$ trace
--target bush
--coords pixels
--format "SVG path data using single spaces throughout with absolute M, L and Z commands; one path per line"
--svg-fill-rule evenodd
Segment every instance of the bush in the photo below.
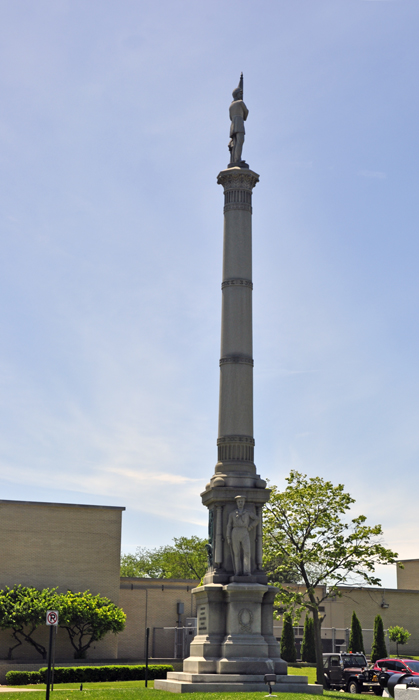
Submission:
M 364 645 L 363 641 L 362 628 L 359 620 L 356 615 L 355 611 L 353 611 L 351 623 L 351 627 L 349 640 L 348 651 L 365 653 Z
M 374 632 L 373 643 L 371 653 L 371 662 L 375 662 L 379 659 L 386 658 L 387 656 L 387 650 L 385 642 L 385 638 L 382 618 L 380 615 L 376 615 L 374 622 Z
M 54 671 L 54 684 L 69 683 L 104 682 L 134 680 L 145 680 L 145 665 L 129 666 L 116 666 L 89 666 L 67 667 L 56 667 Z M 166 678 L 167 672 L 174 670 L 172 665 L 148 665 L 148 679 L 153 680 L 162 678 Z M 47 668 L 43 668 L 39 671 L 43 683 L 46 683 L 47 672 Z
M 282 659 L 288 662 L 295 662 L 297 657 L 295 643 L 294 632 L 292 622 L 292 618 L 290 613 L 285 613 L 283 619 L 283 626 L 281 638 L 280 643 L 280 651 Z
M 313 618 L 308 615 L 306 615 L 304 626 L 303 638 L 302 642 L 301 651 L 301 657 L 302 661 L 311 663 L 315 663 L 316 661 L 315 639 L 314 636 L 314 625 Z
M 6 673 L 6 685 L 20 685 L 37 684 L 42 682 L 41 674 L 37 671 L 10 671 Z

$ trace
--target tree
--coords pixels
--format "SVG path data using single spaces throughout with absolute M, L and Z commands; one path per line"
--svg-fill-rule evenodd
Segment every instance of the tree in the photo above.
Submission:
M 298 583 L 301 579 L 297 571 L 293 570 L 289 567 L 286 566 L 286 562 L 280 557 L 276 555 L 272 557 L 272 552 L 267 552 L 265 547 L 263 547 L 263 569 L 267 576 L 269 585 L 274 585 L 278 583 Z M 279 569 L 280 565 L 285 565 L 280 571 Z
M 8 649 L 7 659 L 12 659 L 13 650 L 25 642 L 29 643 L 45 660 L 47 655 L 46 648 L 32 637 L 38 626 L 45 624 L 47 609 L 56 609 L 58 597 L 56 590 L 47 588 L 40 590 L 15 584 L 13 588 L 8 587 L 0 591 L 0 628 L 4 630 L 11 630 L 12 638 L 17 642 Z
M 292 617 L 290 613 L 285 613 L 283 617 L 283 626 L 280 643 L 281 656 L 285 661 L 290 662 L 295 662 L 297 656 L 296 652 L 294 632 L 293 628 Z
M 303 662 L 314 663 L 316 662 L 316 653 L 315 646 L 314 631 L 313 618 L 308 615 L 306 615 L 304 626 L 303 636 L 301 650 L 301 658 Z
M 359 620 L 354 610 L 352 614 L 350 635 L 349 638 L 348 651 L 365 653 L 364 645 L 363 641 L 362 628 Z
M 316 650 L 317 682 L 323 684 L 321 625 L 323 620 L 319 609 L 325 599 L 341 594 L 337 586 L 344 583 L 381 585 L 380 579 L 373 574 L 376 564 L 396 563 L 397 554 L 381 545 L 382 532 L 381 525 L 367 526 L 365 516 L 359 516 L 348 521 L 343 518 L 355 500 L 345 492 L 343 485 L 335 486 L 319 477 L 310 478 L 296 471 L 291 471 L 285 489 L 282 493 L 273 485 L 270 502 L 264 508 L 265 555 L 272 560 L 277 556 L 280 562 L 277 569 L 278 575 L 289 569 L 298 573 L 302 586 L 277 583 L 279 599 L 286 608 L 301 612 L 305 610 L 312 612 Z
M 72 645 L 75 651 L 74 658 L 85 658 L 87 650 L 93 641 L 99 641 L 109 632 L 116 633 L 124 629 L 126 616 L 124 612 L 109 600 L 98 595 L 94 596 L 88 592 L 59 594 L 56 588 L 39 590 L 34 588 L 17 585 L 12 588 L 7 587 L 0 591 L 0 629 L 10 629 L 16 644 L 9 648 L 7 659 L 11 659 L 13 650 L 24 642 L 29 643 L 45 660 L 47 655 L 46 648 L 32 637 L 38 627 L 45 625 L 47 610 L 52 609 L 59 611 L 59 626 L 67 630 Z
M 398 657 L 398 653 L 399 655 L 398 648 L 399 644 L 403 645 L 407 643 L 411 635 L 406 629 L 400 626 L 394 626 L 388 628 L 388 633 L 390 641 L 396 642 L 396 653 Z
M 379 614 L 375 617 L 374 624 L 373 641 L 371 653 L 371 662 L 375 663 L 379 659 L 387 657 L 387 650 L 385 640 L 384 630 L 382 617 Z
M 88 591 L 81 593 L 68 592 L 59 596 L 58 606 L 59 618 L 59 626 L 67 630 L 71 644 L 74 649 L 74 658 L 80 659 L 85 658 L 87 651 L 92 643 L 101 640 L 109 632 L 116 634 L 124 629 L 126 616 L 122 609 L 118 607 L 107 598 L 99 595 L 93 595 Z
M 189 538 L 183 537 L 173 539 L 175 545 L 167 545 L 155 549 L 137 548 L 135 555 L 129 554 L 121 556 L 121 576 L 151 578 L 202 579 L 208 567 L 207 555 L 205 547 L 207 540 L 193 536 Z

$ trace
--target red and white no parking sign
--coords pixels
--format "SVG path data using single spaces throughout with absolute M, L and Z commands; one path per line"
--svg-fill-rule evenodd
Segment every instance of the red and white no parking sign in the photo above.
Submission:
M 58 611 L 50 610 L 48 610 L 46 616 L 46 625 L 49 626 L 57 626 L 59 617 L 58 615 Z

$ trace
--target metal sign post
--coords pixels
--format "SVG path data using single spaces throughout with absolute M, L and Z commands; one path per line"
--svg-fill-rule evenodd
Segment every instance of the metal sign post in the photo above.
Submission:
M 51 673 L 52 655 L 53 643 L 54 631 L 54 627 L 58 627 L 58 619 L 59 621 L 58 611 L 48 610 L 46 616 L 46 625 L 51 627 L 50 628 L 49 644 L 48 663 L 47 679 L 46 692 L 46 700 L 49 700 L 50 690 Z
M 146 633 L 146 656 L 145 677 L 145 687 L 148 687 L 148 670 L 149 650 L 149 634 L 150 630 L 147 626 Z

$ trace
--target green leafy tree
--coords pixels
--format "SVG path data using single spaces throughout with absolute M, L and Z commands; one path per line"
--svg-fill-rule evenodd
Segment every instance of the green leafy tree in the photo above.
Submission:
M 396 653 L 398 657 L 399 652 L 398 647 L 407 643 L 411 635 L 406 629 L 400 626 L 394 626 L 388 628 L 388 633 L 390 641 L 395 642 L 396 644 Z
M 292 617 L 290 613 L 285 613 L 283 617 L 283 626 L 280 643 L 281 656 L 285 661 L 290 662 L 295 662 L 297 657 L 295 642 L 294 632 L 293 627 Z
M 314 628 L 313 619 L 310 615 L 306 615 L 304 626 L 303 636 L 301 650 L 301 657 L 302 661 L 310 663 L 316 663 L 316 655 L 314 633 Z
M 93 642 L 101 640 L 109 632 L 116 634 L 124 629 L 126 616 L 122 609 L 117 606 L 107 598 L 99 595 L 93 595 L 88 591 L 81 593 L 73 593 L 69 591 L 65 594 L 60 595 L 58 600 L 59 626 L 67 630 L 70 642 L 74 649 L 74 658 L 81 659 L 86 657 L 87 651 Z
M 208 567 L 207 555 L 205 547 L 207 540 L 194 536 L 189 538 L 183 537 L 173 539 L 174 544 L 154 549 L 138 548 L 135 554 L 126 554 L 121 557 L 121 576 L 127 577 L 156 578 L 201 579 L 205 574 Z
M 301 578 L 296 570 L 292 570 L 280 556 L 273 556 L 272 550 L 266 551 L 265 546 L 263 549 L 263 569 L 267 576 L 269 585 L 274 585 L 278 583 L 300 583 Z
M 10 630 L 12 637 L 16 643 L 8 649 L 7 659 L 12 659 L 13 651 L 24 642 L 30 644 L 45 660 L 47 655 L 46 648 L 32 636 L 40 625 L 45 625 L 46 613 L 48 609 L 56 609 L 58 597 L 56 590 L 47 588 L 40 590 L 15 584 L 13 588 L 8 587 L 0 591 L 0 628 L 4 630 Z
M 302 586 L 277 583 L 279 601 L 289 610 L 294 608 L 294 613 L 310 610 L 313 618 L 316 651 L 317 683 L 323 683 L 321 625 L 323 620 L 319 608 L 326 599 L 340 594 L 337 587 L 341 584 L 356 584 L 381 585 L 380 579 L 374 575 L 375 565 L 395 563 L 398 555 L 381 544 L 382 529 L 380 525 L 368 526 L 364 515 L 348 520 L 347 512 L 355 500 L 344 491 L 344 485 L 335 486 L 319 477 L 310 478 L 296 471 L 291 471 L 285 490 L 281 492 L 273 485 L 270 499 L 264 510 L 265 555 L 273 561 L 276 555 L 280 563 L 277 569 L 278 574 L 284 573 L 287 569 L 298 573 Z
M 375 663 L 378 659 L 387 658 L 387 650 L 385 640 L 383 621 L 381 615 L 378 614 L 375 618 L 374 623 L 373 641 L 371 653 L 371 662 Z
M 354 610 L 352 614 L 350 635 L 349 638 L 348 651 L 357 652 L 361 652 L 365 653 L 364 645 L 363 640 L 362 628 L 359 620 Z

